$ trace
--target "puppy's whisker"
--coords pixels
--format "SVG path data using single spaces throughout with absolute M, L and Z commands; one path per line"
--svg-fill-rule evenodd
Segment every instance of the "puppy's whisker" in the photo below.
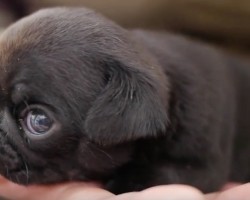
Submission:
M 97 158 L 97 156 L 92 149 L 85 149 L 89 151 L 87 152 L 92 155 L 91 156 L 94 158 Z
M 16 182 L 19 183 L 20 183 L 20 181 L 18 175 L 14 176 L 16 177 Z
M 9 177 L 9 170 L 8 166 L 5 165 L 6 171 L 6 176 Z
M 7 130 L 11 130 L 10 125 L 11 123 L 8 118 L 5 118 L 6 122 Z M 4 131 L 5 135 L 3 136 L 6 138 L 9 136 L 9 132 L 11 131 Z
M 25 159 L 22 159 L 25 166 L 26 174 L 26 182 L 28 185 L 29 181 L 29 171 L 27 163 L 23 160 Z
M 16 116 L 17 112 L 16 114 L 16 107 L 14 107 L 13 110 L 13 116 Z
M 25 99 L 23 102 L 28 109 L 30 109 L 30 107 L 27 101 Z
M 114 164 L 115 164 L 113 157 L 109 154 L 103 150 L 98 147 L 94 145 L 91 146 L 93 147 L 104 155 L 108 158 L 109 158 L 113 165 Z

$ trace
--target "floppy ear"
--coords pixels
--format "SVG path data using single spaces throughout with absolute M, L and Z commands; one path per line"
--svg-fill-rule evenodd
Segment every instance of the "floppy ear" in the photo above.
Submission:
M 162 94 L 167 91 L 161 87 L 163 87 L 161 80 L 156 80 L 156 77 L 152 76 L 145 71 L 124 66 L 118 62 L 113 62 L 108 64 L 107 68 L 109 76 L 109 80 L 105 88 L 95 101 L 89 111 L 85 123 L 85 127 L 88 137 L 93 141 L 102 145 L 109 145 L 116 144 L 140 138 L 152 137 L 165 132 L 168 118 L 167 113 L 167 101 L 166 94 Z

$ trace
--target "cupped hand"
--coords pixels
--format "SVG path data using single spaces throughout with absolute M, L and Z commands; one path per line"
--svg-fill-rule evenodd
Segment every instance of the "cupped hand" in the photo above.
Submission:
M 98 185 L 94 184 L 77 183 L 63 184 L 51 186 L 33 186 L 27 187 L 19 186 L 8 181 L 2 178 L 0 185 L 0 196 L 13 200 L 43 200 L 47 199 L 54 200 L 102 200 L 160 200 L 179 200 L 183 199 L 188 200 L 203 200 L 202 194 L 199 191 L 188 186 L 179 186 L 175 185 L 169 186 L 161 186 L 148 189 L 141 192 L 135 192 L 127 193 L 120 195 L 115 195 L 105 190 L 101 189 Z
M 127 193 L 119 195 L 115 195 L 105 190 L 101 189 L 101 187 L 96 184 L 76 183 L 54 185 L 52 186 L 32 186 L 26 187 L 17 185 L 6 180 L 2 178 L 0 180 L 0 196 L 4 197 L 11 200 L 43 200 L 47 199 L 54 200 L 60 199 L 61 200 L 153 200 L 151 199 L 158 200 L 235 200 L 233 199 L 242 200 L 249 200 L 250 194 L 250 184 L 246 184 L 241 186 L 235 187 L 225 191 L 214 194 L 204 195 L 196 189 L 188 186 L 180 185 L 175 185 L 159 186 L 147 189 L 143 191 L 139 192 L 135 192 Z

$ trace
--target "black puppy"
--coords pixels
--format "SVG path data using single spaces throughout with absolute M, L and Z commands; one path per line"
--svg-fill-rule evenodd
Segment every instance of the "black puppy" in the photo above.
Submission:
M 0 42 L 0 108 L 1 112 L 0 139 L 0 173 L 15 182 L 22 184 L 43 184 L 75 180 L 87 181 L 92 180 L 102 181 L 107 189 L 117 193 L 141 189 L 155 185 L 177 183 L 189 184 L 197 187 L 203 191 L 208 192 L 218 189 L 229 180 L 242 181 L 250 181 L 250 125 L 250 66 L 241 64 L 236 60 L 225 56 L 206 46 L 166 33 L 156 33 L 137 30 L 127 31 L 89 9 L 54 8 L 40 11 L 14 24 L 1 35 Z

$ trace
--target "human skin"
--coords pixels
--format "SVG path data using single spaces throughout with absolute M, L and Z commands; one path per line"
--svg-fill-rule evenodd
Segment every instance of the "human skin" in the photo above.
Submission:
M 140 192 L 135 192 L 127 193 L 119 195 L 115 195 L 107 191 L 102 189 L 99 185 L 92 183 L 78 183 L 62 184 L 50 186 L 30 186 L 28 187 L 20 186 L 10 182 L 3 178 L 0 178 L 0 196 L 4 197 L 8 199 L 19 200 L 38 200 L 49 199 L 54 200 L 58 199 L 63 200 L 152 200 L 150 199 L 159 200 L 226 200 L 245 200 L 249 199 L 250 193 L 250 183 L 242 185 L 232 184 L 225 190 L 217 193 L 204 195 L 196 189 L 188 186 L 180 185 L 157 186 Z

